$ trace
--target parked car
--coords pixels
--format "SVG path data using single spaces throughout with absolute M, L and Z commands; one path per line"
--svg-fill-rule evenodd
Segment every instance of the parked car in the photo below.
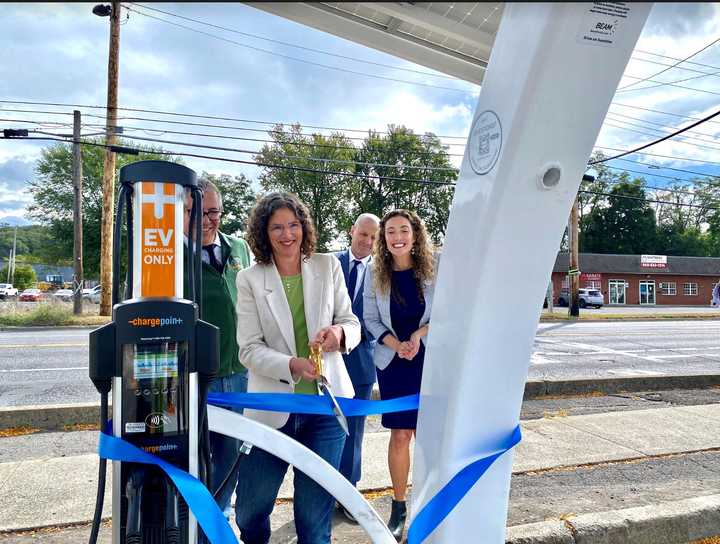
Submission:
M 73 291 L 70 289 L 61 289 L 53 293 L 53 297 L 58 300 L 67 301 L 72 301 L 73 297 Z
M 88 298 L 91 302 L 96 304 L 100 304 L 101 292 L 100 288 L 98 285 L 98 289 L 90 294 Z
M 40 289 L 34 288 L 30 288 L 23 291 L 19 296 L 19 301 L 31 301 L 35 302 L 47 299 L 46 296 Z
M 92 288 L 87 288 L 82 290 L 82 298 L 88 300 L 93 301 L 92 296 L 96 294 L 99 296 L 101 289 L 101 285 L 98 285 Z
M 601 308 L 604 303 L 604 298 L 602 293 L 598 289 L 588 288 L 582 288 L 578 290 L 579 304 L 580 308 L 590 307 Z M 558 306 L 569 306 L 570 296 L 568 290 L 563 290 L 558 298 Z
M 13 297 L 18 297 L 18 289 L 13 287 L 13 285 L 8 283 L 0 283 L 0 299 L 8 298 Z

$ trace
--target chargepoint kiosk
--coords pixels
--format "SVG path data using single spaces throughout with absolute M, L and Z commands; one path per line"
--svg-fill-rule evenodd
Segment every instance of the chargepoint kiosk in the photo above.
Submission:
M 199 320 L 200 268 L 199 253 L 202 217 L 201 196 L 197 187 L 195 172 L 183 166 L 163 161 L 141 161 L 120 169 L 120 188 L 114 240 L 113 321 L 90 334 L 90 376 L 102 394 L 103 384 L 112 385 L 112 434 L 174 465 L 207 483 L 209 479 L 206 402 L 207 383 L 216 374 L 218 365 L 218 328 Z M 112 514 L 112 544 L 138 543 L 149 544 L 196 544 L 198 534 L 197 523 L 172 483 L 159 468 L 149 465 L 115 461 L 113 465 Z M 119 292 L 120 263 L 123 208 L 127 215 L 127 287 L 122 302 Z M 190 226 L 189 237 L 183 237 L 184 213 L 189 213 Z M 186 195 L 191 196 L 192 208 L 186 211 Z M 185 276 L 190 293 L 184 293 Z

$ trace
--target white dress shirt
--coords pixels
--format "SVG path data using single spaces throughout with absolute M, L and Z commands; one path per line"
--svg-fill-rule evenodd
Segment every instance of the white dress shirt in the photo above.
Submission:
M 348 249 L 350 259 L 349 260 L 349 264 L 348 275 L 352 270 L 352 266 L 358 266 L 357 278 L 355 287 L 355 291 L 352 296 L 352 301 L 354 302 L 360 287 L 364 278 L 365 272 L 371 258 L 371 254 L 362 259 L 355 257 L 352 251 L 352 249 Z M 353 265 L 354 260 L 360 261 L 358 264 Z

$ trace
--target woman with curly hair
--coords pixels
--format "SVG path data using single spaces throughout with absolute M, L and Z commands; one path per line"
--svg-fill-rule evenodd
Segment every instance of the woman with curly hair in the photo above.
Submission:
M 426 229 L 421 219 L 412 211 L 400 209 L 387 213 L 381 221 L 373 257 L 373 266 L 367 273 L 364 295 L 364 320 L 366 328 L 377 340 L 374 357 L 382 400 L 420 393 L 425 348 L 424 343 L 428 331 L 436 271 L 436 263 Z M 382 415 L 382 426 L 391 429 L 388 460 L 394 495 L 388 527 L 399 542 L 402 538 L 407 513 L 405 499 L 410 463 L 410 443 L 417 425 L 417 410 Z
M 352 311 L 339 260 L 335 256 L 315 253 L 315 232 L 308 209 L 294 194 L 272 193 L 259 200 L 250 214 L 247 238 L 257 263 L 237 274 L 237 305 L 239 358 L 248 369 L 248 392 L 260 392 L 318 394 L 316 369 L 309 358 L 310 344 L 322 347 L 324 376 L 337 396 L 354 397 L 354 390 L 341 355 L 353 349 L 360 342 L 361 330 L 359 321 Z M 269 518 L 289 464 L 255 446 L 247 456 L 242 456 L 236 493 L 236 520 L 244 544 L 267 544 L 271 535 Z M 344 430 L 333 416 L 273 412 L 245 409 L 245 416 L 275 428 L 305 445 L 338 469 L 345 440 Z M 299 470 L 294 472 L 294 505 L 295 525 L 299 544 L 329 544 L 334 498 Z

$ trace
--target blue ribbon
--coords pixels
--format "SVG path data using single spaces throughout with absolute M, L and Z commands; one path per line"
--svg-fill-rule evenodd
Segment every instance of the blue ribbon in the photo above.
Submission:
M 483 457 L 469 464 L 462 469 L 437 493 L 432 498 L 415 517 L 409 528 L 407 538 L 408 544 L 421 544 L 447 516 L 463 498 L 467 493 L 497 459 L 511 449 L 521 441 L 521 432 L 519 424 L 508 437 L 498 446 L 499 451 L 489 456 Z
M 209 540 L 213 544 L 236 542 L 235 537 L 222 513 L 207 488 L 196 478 L 155 456 L 145 452 L 124 440 L 101 432 L 98 452 L 101 457 L 127 462 L 135 462 L 157 465 L 170 477 L 192 511 Z M 520 425 L 499 445 L 496 453 L 476 460 L 459 471 L 423 508 L 415 517 L 408 531 L 407 544 L 421 544 L 443 521 L 494 462 L 498 458 L 518 444 L 521 439 Z M 332 406 L 321 395 L 312 395 L 277 393 L 209 393 L 208 400 L 209 404 L 282 412 L 324 415 L 333 415 Z M 346 416 L 362 416 L 405 411 L 418 409 L 419 394 L 385 400 L 371 401 L 338 397 L 337 402 Z
M 294 394 L 280 393 L 209 393 L 208 398 L 208 403 L 213 405 L 281 412 L 323 415 L 333 415 L 332 406 L 323 395 Z M 392 399 L 375 401 L 336 397 L 339 406 L 347 417 L 398 412 L 418 409 L 420 395 L 416 394 Z
M 125 462 L 134 462 L 159 466 L 171 480 L 185 501 L 207 537 L 212 544 L 229 543 L 238 542 L 226 519 L 208 490 L 197 478 L 154 455 L 150 454 L 119 438 L 101 432 L 98 447 L 98 453 L 100 457 Z

